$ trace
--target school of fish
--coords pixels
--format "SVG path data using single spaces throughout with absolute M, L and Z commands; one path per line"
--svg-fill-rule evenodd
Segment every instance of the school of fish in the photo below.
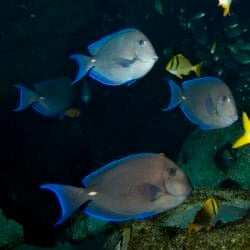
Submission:
M 82 183 L 83 187 L 79 187 L 60 184 L 44 184 L 40 187 L 54 193 L 61 208 L 61 216 L 56 223 L 57 226 L 62 223 L 84 204 L 86 204 L 84 211 L 88 215 L 110 221 L 124 221 L 134 219 L 143 219 L 166 211 L 182 204 L 192 192 L 192 185 L 183 171 L 171 160 L 161 153 L 141 153 L 128 156 L 111 162 L 83 178 Z M 106 85 L 114 86 L 131 84 L 148 74 L 159 59 L 152 44 L 145 34 L 136 28 L 126 28 L 105 36 L 88 46 L 89 55 L 74 54 L 69 57 L 77 63 L 78 69 L 74 81 L 67 77 L 60 77 L 35 84 L 33 89 L 19 83 L 14 85 L 18 89 L 19 103 L 14 111 L 21 111 L 31 106 L 37 112 L 45 116 L 77 118 L 81 115 L 80 110 L 72 105 L 75 98 L 75 83 L 81 82 L 81 98 L 85 106 L 89 104 L 91 97 L 91 81 L 96 81 Z M 190 122 L 198 126 L 203 130 L 220 129 L 230 126 L 238 120 L 238 112 L 233 95 L 229 87 L 222 79 L 212 76 L 201 77 L 202 61 L 194 65 L 183 54 L 179 53 L 171 56 L 164 69 L 173 76 L 180 79 L 195 74 L 196 78 L 183 81 L 180 86 L 169 78 L 164 79 L 170 90 L 170 101 L 168 105 L 163 111 L 169 111 L 178 106 Z M 189 227 L 189 231 L 197 232 L 203 228 L 210 230 L 219 208 L 217 201 L 213 198 L 209 198 L 198 213 Z M 244 132 L 232 145 L 234 149 L 250 144 L 250 120 L 244 111 L 242 117 Z M 223 17 L 230 15 L 231 0 L 219 0 L 218 6 L 223 8 Z M 204 17 L 205 13 L 201 12 L 194 16 L 190 27 L 194 30 L 198 27 L 198 20 Z M 161 15 L 165 15 L 161 1 L 156 0 L 155 9 Z M 216 41 L 214 41 L 210 50 L 212 55 L 216 49 Z M 198 41 L 203 43 L 203 38 Z

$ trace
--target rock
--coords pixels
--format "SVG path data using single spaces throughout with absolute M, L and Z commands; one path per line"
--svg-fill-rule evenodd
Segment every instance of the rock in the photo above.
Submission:
M 194 188 L 206 187 L 215 188 L 230 180 L 229 183 L 234 183 L 236 187 L 240 187 L 244 189 L 250 189 L 250 173 L 249 169 L 250 163 L 250 147 L 247 145 L 236 150 L 233 150 L 231 146 L 231 142 L 235 141 L 243 132 L 241 121 L 227 128 L 208 131 L 203 131 L 197 128 L 186 140 L 183 144 L 178 162 L 179 165 L 189 177 Z
M 72 224 L 67 231 L 67 239 L 71 242 L 78 243 L 82 242 L 89 236 L 91 236 L 99 234 L 104 232 L 109 228 L 112 226 L 106 221 L 99 219 L 91 217 L 86 217 L 82 215 L 80 215 Z
M 24 235 L 23 231 L 23 227 L 19 224 L 13 220 L 7 219 L 2 213 L 1 208 L 0 210 L 0 249 L 12 249 L 23 242 Z

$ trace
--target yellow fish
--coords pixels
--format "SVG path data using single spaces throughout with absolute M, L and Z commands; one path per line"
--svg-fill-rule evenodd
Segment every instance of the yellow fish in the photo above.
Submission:
M 194 66 L 190 63 L 190 61 L 181 54 L 176 54 L 178 55 L 173 56 L 167 64 L 165 69 L 172 74 L 176 75 L 177 77 L 181 79 L 183 78 L 182 75 L 189 75 L 191 71 L 194 71 L 199 78 L 200 74 L 201 63 Z
M 232 146 L 232 148 L 238 148 L 250 143 L 250 120 L 245 112 L 243 112 L 242 115 L 243 126 L 244 130 L 244 134 L 235 142 L 234 143 Z
M 219 6 L 223 8 L 224 9 L 223 13 L 223 17 L 224 16 L 230 15 L 230 8 L 232 0 L 219 0 L 218 5 Z
M 212 198 L 208 198 L 204 203 L 201 209 L 197 212 L 193 222 L 189 225 L 189 233 L 196 232 L 197 232 L 204 228 L 208 231 L 210 230 L 210 229 L 214 224 L 214 219 L 218 213 L 219 209 L 219 207 L 218 203 L 215 199 L 211 197 Z
M 80 116 L 80 109 L 73 107 L 70 108 L 63 112 L 64 115 L 70 118 L 76 118 Z

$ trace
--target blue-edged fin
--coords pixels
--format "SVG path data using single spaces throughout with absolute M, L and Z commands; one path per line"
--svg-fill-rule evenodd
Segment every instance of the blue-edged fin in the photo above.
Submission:
M 164 107 L 163 111 L 167 111 L 174 108 L 180 104 L 182 99 L 181 100 L 182 95 L 182 91 L 180 87 L 173 81 L 171 79 L 167 79 L 164 81 L 167 81 L 170 87 L 171 93 L 171 97 L 169 105 L 165 108 Z
M 95 69 L 94 67 L 90 70 L 89 75 L 89 76 L 98 81 L 106 85 L 112 85 L 110 86 L 116 85 L 120 85 L 116 82 L 112 81 L 105 77 L 96 70 Z M 122 84 L 121 82 L 120 84 Z
M 198 78 L 191 80 L 186 81 L 182 83 L 182 86 L 183 90 L 186 90 L 193 86 L 195 86 L 203 84 L 223 84 L 223 80 L 222 82 L 220 79 L 213 77 L 200 77 L 202 78 Z
M 132 28 L 127 28 L 129 29 L 124 29 L 120 31 L 114 33 L 106 36 L 94 43 L 88 46 L 88 49 L 91 55 L 93 56 L 97 55 L 99 51 L 105 44 L 111 40 L 117 38 L 115 37 L 119 36 L 124 33 L 132 32 L 136 31 L 136 30 Z
M 89 202 L 85 211 L 85 212 L 87 215 L 102 219 L 103 220 L 110 221 L 114 221 L 118 222 L 127 221 L 133 219 L 142 219 L 155 215 L 156 213 L 155 211 L 138 214 L 126 214 L 120 213 L 113 211 L 108 210 L 99 206 L 95 205 L 95 202 Z
M 186 105 L 182 103 L 181 102 L 180 107 L 186 117 L 193 123 L 197 125 L 202 129 L 205 130 L 209 130 L 213 129 L 212 127 L 203 123 L 198 119 L 196 117 L 186 106 Z
M 76 60 L 77 64 L 78 62 L 78 68 L 79 66 L 78 72 L 76 76 L 76 77 L 72 83 L 73 84 L 75 83 L 85 76 L 90 69 L 94 65 L 95 61 L 95 59 L 94 58 L 82 55 L 71 55 L 70 58 Z
M 126 221 L 135 218 L 135 215 L 127 215 L 108 210 L 104 208 L 98 206 L 93 202 L 89 202 L 84 212 L 88 215 L 91 216 L 105 220 L 110 221 Z
M 30 105 L 38 101 L 39 101 L 39 95 L 35 92 L 20 84 L 15 84 L 14 86 L 18 88 L 20 93 L 20 98 L 18 107 L 15 109 L 13 110 L 16 111 L 21 111 L 26 108 Z
M 150 201 L 154 201 L 158 199 L 159 199 L 163 192 L 162 191 L 160 187 L 149 183 L 144 183 L 144 185 L 143 185 L 146 196 Z
M 33 104 L 32 107 L 35 111 L 45 116 L 52 116 L 56 114 L 57 113 L 55 113 L 51 111 L 45 107 L 44 106 L 42 103 L 37 102 Z
M 51 191 L 55 193 L 56 196 L 61 207 L 61 216 L 55 225 L 59 225 L 60 224 L 64 221 L 82 205 L 89 200 L 89 198 L 88 194 L 85 189 L 77 187 L 65 185 L 55 184 L 47 184 L 39 186 L 43 189 L 46 189 Z
M 153 153 L 142 153 L 140 154 L 136 154 L 130 155 L 121 159 L 114 161 L 106 165 L 82 179 L 82 183 L 85 187 L 89 187 L 89 186 L 94 184 L 96 180 L 97 177 L 100 176 L 107 171 L 112 169 L 124 163 L 129 160 L 140 158 L 144 156 L 144 157 L 148 157 L 156 155 Z

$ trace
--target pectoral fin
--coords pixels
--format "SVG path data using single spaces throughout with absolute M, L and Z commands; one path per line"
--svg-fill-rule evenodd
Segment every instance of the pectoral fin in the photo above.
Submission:
M 159 199 L 159 198 L 162 194 L 163 193 L 161 188 L 159 186 L 152 184 L 148 183 L 144 183 L 144 190 L 147 197 L 150 201 L 153 201 Z
M 135 59 L 132 60 L 128 59 L 118 58 L 114 58 L 113 61 L 117 64 L 125 68 L 130 67 L 130 65 L 132 65 L 134 63 Z

